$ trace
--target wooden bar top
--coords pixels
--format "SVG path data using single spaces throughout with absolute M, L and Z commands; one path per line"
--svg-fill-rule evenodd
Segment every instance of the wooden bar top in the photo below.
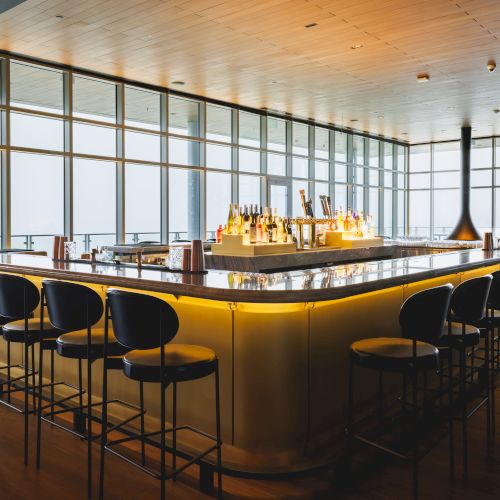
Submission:
M 500 264 L 500 250 L 486 251 L 479 249 L 469 249 L 437 254 L 376 261 L 334 265 L 315 269 L 270 273 L 235 272 L 212 269 L 205 274 L 186 274 L 157 270 L 106 264 L 97 264 L 54 261 L 48 257 L 25 254 L 0 254 L 0 272 L 5 272 L 144 290 L 168 293 L 175 295 L 234 302 L 273 303 L 288 303 L 332 300 L 464 271 Z

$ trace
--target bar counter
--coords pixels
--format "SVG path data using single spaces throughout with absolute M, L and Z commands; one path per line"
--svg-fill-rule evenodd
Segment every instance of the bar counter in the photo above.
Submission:
M 250 474 L 293 473 L 323 465 L 335 458 L 342 446 L 347 396 L 347 365 L 349 344 L 360 338 L 399 335 L 398 312 L 404 300 L 417 291 L 444 283 L 456 285 L 464 280 L 500 269 L 500 251 L 485 252 L 476 249 L 413 257 L 330 266 L 319 269 L 283 272 L 271 274 L 215 271 L 194 275 L 102 264 L 56 262 L 46 257 L 17 254 L 0 254 L 0 272 L 22 274 L 40 286 L 44 277 L 84 283 L 96 290 L 104 299 L 108 286 L 142 291 L 165 299 L 177 311 L 181 328 L 173 342 L 198 344 L 214 349 L 220 359 L 223 462 L 227 471 Z M 179 392 L 179 420 L 196 426 L 211 433 L 214 429 L 212 381 L 204 379 L 184 385 Z M 137 391 L 133 381 L 125 382 L 121 374 L 111 374 L 109 385 L 110 396 L 135 403 Z M 145 397 L 149 428 L 157 428 L 158 392 L 156 387 L 146 388 Z M 76 362 L 56 357 L 56 378 L 71 383 L 76 381 Z M 362 388 L 356 399 L 367 402 L 373 395 L 372 379 L 367 379 L 356 383 Z M 182 448 L 189 453 L 207 444 L 177 438 Z M 94 394 L 101 393 L 97 382 Z

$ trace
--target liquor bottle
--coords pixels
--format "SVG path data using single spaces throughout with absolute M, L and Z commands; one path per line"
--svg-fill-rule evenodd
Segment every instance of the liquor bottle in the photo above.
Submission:
M 345 231 L 350 231 L 351 229 L 351 225 L 352 221 L 351 216 L 351 210 L 352 209 L 348 208 L 347 213 L 344 224 Z
M 229 211 L 227 223 L 227 234 L 232 234 L 233 232 L 234 218 L 233 207 L 231 203 L 229 205 Z
M 338 230 L 342 232 L 344 231 L 345 227 L 344 222 L 344 218 L 343 214 L 342 207 L 340 207 L 338 218 Z
M 216 243 L 221 243 L 222 241 L 222 235 L 224 231 L 224 229 L 222 225 L 219 225 L 219 226 L 216 233 Z
M 251 244 L 255 244 L 257 239 L 257 227 L 255 214 L 251 212 L 250 223 L 249 227 L 250 241 Z M 252 211 L 252 207 L 251 205 L 250 211 Z
M 237 226 L 237 235 L 242 234 L 243 230 L 243 209 L 244 208 L 240 207 L 240 211 L 237 218 L 238 219 Z
M 244 228 L 244 233 L 248 234 L 250 231 L 250 216 L 248 212 L 248 207 L 249 206 L 245 205 L 243 218 Z
M 283 239 L 283 227 L 281 218 L 280 218 L 277 216 L 275 216 L 275 222 L 277 225 L 277 229 L 276 234 L 277 238 L 276 239 L 278 243 L 282 243 Z
M 289 218 L 287 221 L 287 243 L 293 243 L 293 237 L 291 224 Z
M 272 241 L 273 243 L 277 243 L 278 241 L 278 236 L 277 232 L 278 228 L 277 223 L 277 210 L 278 209 L 274 208 L 274 215 L 272 223 Z
M 263 241 L 263 230 L 262 217 L 260 214 L 257 218 L 256 233 L 256 242 L 258 243 L 262 243 Z
M 281 221 L 281 226 L 282 230 L 281 241 L 284 243 L 288 242 L 287 241 L 287 229 L 285 219 L 286 218 L 282 218 Z
M 269 244 L 269 232 L 268 223 L 267 208 L 266 206 L 265 214 L 262 218 L 262 242 L 267 244 L 268 242 Z

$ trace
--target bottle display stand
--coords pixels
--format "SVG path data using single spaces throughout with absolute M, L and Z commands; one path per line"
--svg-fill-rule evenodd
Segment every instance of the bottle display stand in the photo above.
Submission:
M 234 235 L 232 234 L 223 234 L 221 243 L 212 244 L 211 250 L 213 254 L 218 255 L 247 256 L 267 255 L 285 253 L 293 253 L 297 251 L 297 246 L 295 242 L 287 243 L 262 243 L 250 244 L 249 235 L 245 234 Z
M 356 248 L 381 246 L 385 243 L 382 237 L 358 237 L 347 231 L 325 231 L 325 243 L 327 247 L 351 248 Z

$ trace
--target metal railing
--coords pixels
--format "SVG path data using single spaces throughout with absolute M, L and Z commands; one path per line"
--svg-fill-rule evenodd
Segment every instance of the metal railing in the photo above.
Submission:
M 101 237 L 111 237 L 114 239 L 116 233 L 74 233 L 74 240 L 83 245 L 83 252 L 90 252 L 92 245 L 96 238 Z M 126 237 L 126 242 L 130 242 L 136 244 L 146 239 L 149 241 L 156 241 L 160 242 L 160 232 L 149 232 L 133 232 L 125 233 Z M 13 234 L 11 239 L 20 238 L 24 240 L 22 244 L 26 250 L 36 250 L 36 239 L 41 238 L 52 238 L 55 234 Z M 175 231 L 169 233 L 169 241 L 173 242 L 177 240 L 188 240 L 188 231 Z M 207 239 L 215 239 L 216 235 L 216 231 L 207 231 Z M 152 234 L 156 238 L 143 238 L 146 236 L 151 236 Z M 12 245 L 17 247 L 22 245 Z

